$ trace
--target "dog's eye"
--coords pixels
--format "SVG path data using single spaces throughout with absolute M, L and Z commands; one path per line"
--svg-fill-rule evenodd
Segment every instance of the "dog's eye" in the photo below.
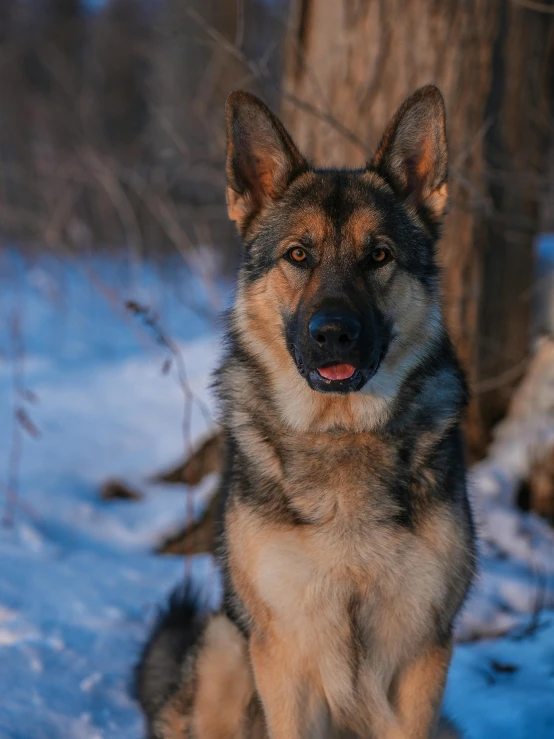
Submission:
M 305 250 L 301 247 L 292 247 L 287 253 L 287 256 L 290 261 L 297 264 L 301 263 L 306 262 L 307 258 L 307 254 Z
M 390 251 L 386 248 L 381 246 L 377 246 L 372 249 L 371 254 L 371 259 L 372 263 L 376 266 L 381 266 L 383 265 L 392 259 L 392 255 Z

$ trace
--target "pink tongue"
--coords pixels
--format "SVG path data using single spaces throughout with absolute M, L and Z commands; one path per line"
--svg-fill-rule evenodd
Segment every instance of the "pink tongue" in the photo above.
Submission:
M 347 364 L 339 364 L 332 366 L 318 369 L 318 373 L 324 378 L 330 380 L 342 380 L 350 378 L 356 370 L 354 366 Z

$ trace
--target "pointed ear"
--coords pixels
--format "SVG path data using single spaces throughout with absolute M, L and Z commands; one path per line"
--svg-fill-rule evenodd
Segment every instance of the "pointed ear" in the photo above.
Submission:
M 226 105 L 227 137 L 227 199 L 229 216 L 237 225 L 242 235 L 254 216 L 269 203 L 280 198 L 293 179 L 308 168 L 308 164 L 298 151 L 281 123 L 259 99 L 247 92 L 235 91 L 229 95 Z
M 447 177 L 447 145 L 445 127 L 445 108 L 443 98 L 438 88 L 433 85 L 428 85 L 419 89 L 408 98 L 399 109 L 385 132 L 371 165 L 388 182 L 398 195 L 414 206 L 422 217 L 432 225 L 439 225 L 446 208 L 448 198 Z

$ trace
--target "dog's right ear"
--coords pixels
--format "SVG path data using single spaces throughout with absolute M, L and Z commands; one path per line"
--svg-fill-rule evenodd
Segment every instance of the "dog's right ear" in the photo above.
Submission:
M 443 97 L 435 85 L 426 85 L 416 91 L 402 104 L 385 132 L 371 166 L 378 171 L 404 201 L 416 209 L 433 228 L 439 225 L 446 209 L 448 197 L 447 176 L 447 146 L 445 126 L 445 107 Z
M 226 103 L 227 141 L 227 200 L 229 216 L 243 236 L 252 219 L 267 205 L 281 197 L 293 179 L 308 168 L 308 164 L 299 152 L 281 123 L 257 97 L 242 91 L 234 91 L 229 96 Z

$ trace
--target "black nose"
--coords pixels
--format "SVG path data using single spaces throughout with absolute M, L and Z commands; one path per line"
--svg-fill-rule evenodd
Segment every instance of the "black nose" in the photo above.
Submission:
M 355 316 L 348 314 L 343 315 L 321 311 L 315 314 L 310 320 L 308 326 L 309 333 L 312 341 L 321 348 L 333 351 L 343 351 L 351 348 L 359 337 L 361 328 L 360 323 Z

